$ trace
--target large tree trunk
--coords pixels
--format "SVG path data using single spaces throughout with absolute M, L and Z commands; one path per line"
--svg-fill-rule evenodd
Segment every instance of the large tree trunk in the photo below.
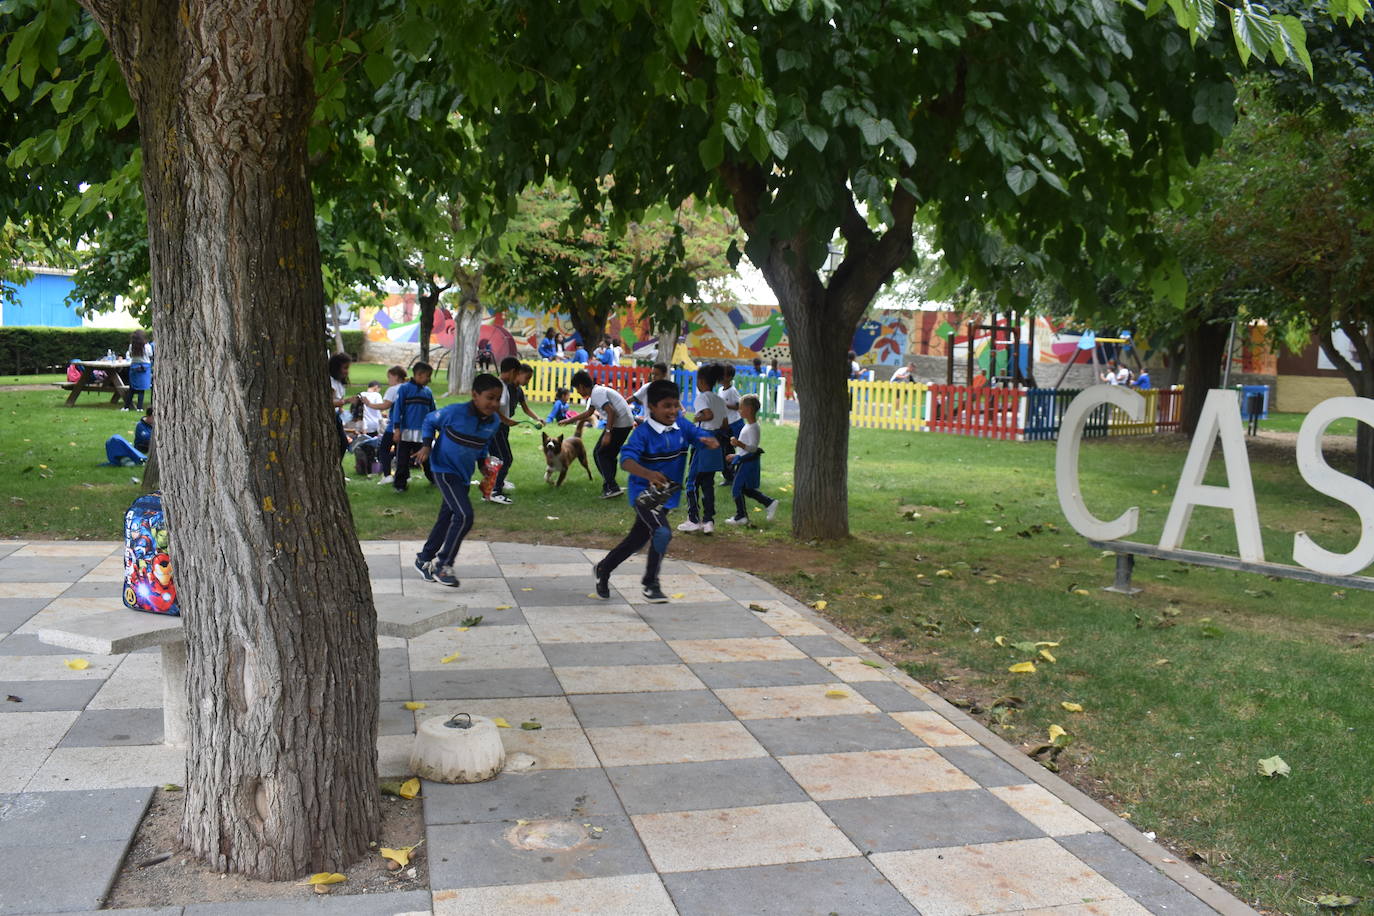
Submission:
M 589 353 L 598 345 L 606 333 L 609 311 L 589 303 L 565 302 L 565 306 L 568 310 L 570 322 L 576 332 L 580 335 L 582 343 Z
M 460 273 L 456 280 L 460 291 L 459 300 L 454 311 L 454 340 L 450 356 L 447 395 L 452 398 L 461 396 L 470 391 L 476 368 L 476 354 L 484 311 L 480 301 L 481 270 L 468 274 Z
M 379 685 L 375 608 L 338 466 L 337 435 L 328 407 L 324 348 L 319 346 L 320 316 L 325 308 L 305 141 L 314 98 L 304 48 L 312 4 L 300 0 L 85 0 L 106 33 L 136 102 L 144 160 L 154 323 L 163 386 L 159 387 L 157 441 L 188 647 L 189 747 L 181 841 L 215 868 L 275 881 L 343 867 L 366 853 L 379 821 L 375 740 Z
M 1183 375 L 1184 397 L 1180 422 L 1180 431 L 1190 436 L 1195 432 L 1208 392 L 1219 386 L 1221 375 L 1221 362 L 1230 325 L 1200 322 L 1185 330 Z
M 1343 329 L 1354 347 L 1359 361 L 1358 367 L 1335 346 L 1332 333 L 1332 328 L 1329 323 L 1319 331 L 1318 338 L 1322 349 L 1351 385 L 1355 395 L 1362 398 L 1374 398 L 1374 322 L 1356 323 L 1345 324 Z M 1363 423 L 1357 423 L 1356 461 L 1355 476 L 1366 484 L 1374 485 L 1374 429 Z
M 420 346 L 419 361 L 428 363 L 430 358 L 430 340 L 433 330 L 434 320 L 440 295 L 448 286 L 440 287 L 430 279 L 424 279 L 419 282 L 417 298 L 420 309 L 419 322 L 419 342 Z

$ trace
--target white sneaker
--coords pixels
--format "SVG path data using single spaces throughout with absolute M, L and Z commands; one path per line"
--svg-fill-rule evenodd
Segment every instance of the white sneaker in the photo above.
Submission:
M 493 494 L 486 498 L 488 502 L 504 505 L 508 505 L 513 504 L 513 500 L 503 494 Z
M 781 500 L 775 498 L 766 509 L 765 516 L 766 520 L 770 521 L 774 520 L 781 503 Z
M 749 520 L 745 517 L 729 517 L 724 520 L 724 523 L 732 525 L 747 525 Z
M 714 525 L 712 521 L 708 521 L 701 524 L 701 533 L 706 534 L 712 534 L 714 530 Z
M 380 478 L 377 482 L 378 485 L 387 485 L 392 484 L 394 480 L 393 476 L 388 475 Z
M 677 526 L 677 530 L 681 532 L 695 532 L 700 531 L 702 526 L 695 522 L 689 520 L 681 523 Z

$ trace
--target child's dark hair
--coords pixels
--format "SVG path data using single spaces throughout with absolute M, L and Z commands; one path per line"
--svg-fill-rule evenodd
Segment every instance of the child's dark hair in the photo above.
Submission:
M 555 392 L 555 400 L 565 400 L 570 397 L 571 393 L 569 389 L 564 387 L 558 387 Z
M 489 373 L 479 373 L 474 378 L 472 385 L 472 390 L 474 394 L 480 394 L 484 392 L 502 387 L 502 383 L 500 379 Z
M 677 384 L 670 380 L 664 379 L 651 382 L 646 393 L 647 402 L 651 405 L 655 405 L 669 398 L 680 398 L 681 393 Z
M 740 399 L 740 405 L 750 405 L 756 414 L 761 408 L 761 404 L 759 399 L 756 395 L 748 394 Z
M 397 377 L 404 381 L 408 378 L 408 374 L 404 367 L 398 365 L 394 365 L 387 370 L 388 375 Z
M 720 380 L 722 375 L 722 370 L 720 366 L 715 364 L 710 364 L 700 367 L 697 376 L 699 381 L 704 381 L 707 385 L 708 389 L 715 386 Z
M 663 362 L 658 362 L 653 366 L 654 370 L 659 371 L 665 374 L 665 375 L 669 372 L 669 368 L 667 364 Z
M 736 374 L 736 367 L 732 364 L 726 364 L 720 367 L 722 377 L 726 380 L 732 380 Z
M 534 368 L 529 364 L 521 362 L 518 367 L 518 372 L 522 374 L 534 375 Z
M 352 358 L 347 353 L 335 353 L 329 358 L 328 365 L 328 373 L 330 377 L 335 380 L 342 381 L 342 371 L 353 362 Z
M 575 388 L 588 387 L 593 387 L 594 383 L 592 378 L 588 372 L 584 370 L 580 370 L 571 377 L 570 384 Z
M 416 362 L 412 367 L 411 371 L 412 377 L 421 373 L 432 374 L 433 370 L 430 364 L 423 362 Z
M 499 372 L 503 374 L 516 370 L 522 365 L 517 357 L 509 356 L 502 359 L 499 364 Z

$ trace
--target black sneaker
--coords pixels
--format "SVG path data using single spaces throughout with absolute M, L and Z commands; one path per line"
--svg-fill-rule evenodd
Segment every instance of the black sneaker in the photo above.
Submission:
M 595 570 L 595 593 L 597 597 L 603 600 L 609 600 L 611 596 L 608 577 L 602 574 L 598 566 Z
M 435 581 L 435 575 L 430 565 L 430 561 L 417 557 L 414 562 L 415 567 L 420 573 L 426 581 Z
M 624 492 L 619 486 L 607 489 L 603 489 L 601 496 L 602 499 L 612 499 L 622 496 Z
M 451 587 L 459 587 L 461 581 L 454 575 L 451 567 L 445 567 L 434 572 L 433 580 L 443 585 Z
M 642 592 L 644 599 L 650 603 L 665 603 L 669 601 L 668 595 L 664 594 L 658 583 L 644 585 Z

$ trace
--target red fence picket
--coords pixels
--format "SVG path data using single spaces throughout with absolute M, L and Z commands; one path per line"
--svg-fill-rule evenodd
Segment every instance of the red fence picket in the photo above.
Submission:
M 984 438 L 1017 439 L 1021 432 L 1020 408 L 1024 394 L 1023 389 L 940 385 L 930 385 L 929 390 L 929 421 L 926 428 L 935 432 L 945 432 Z

